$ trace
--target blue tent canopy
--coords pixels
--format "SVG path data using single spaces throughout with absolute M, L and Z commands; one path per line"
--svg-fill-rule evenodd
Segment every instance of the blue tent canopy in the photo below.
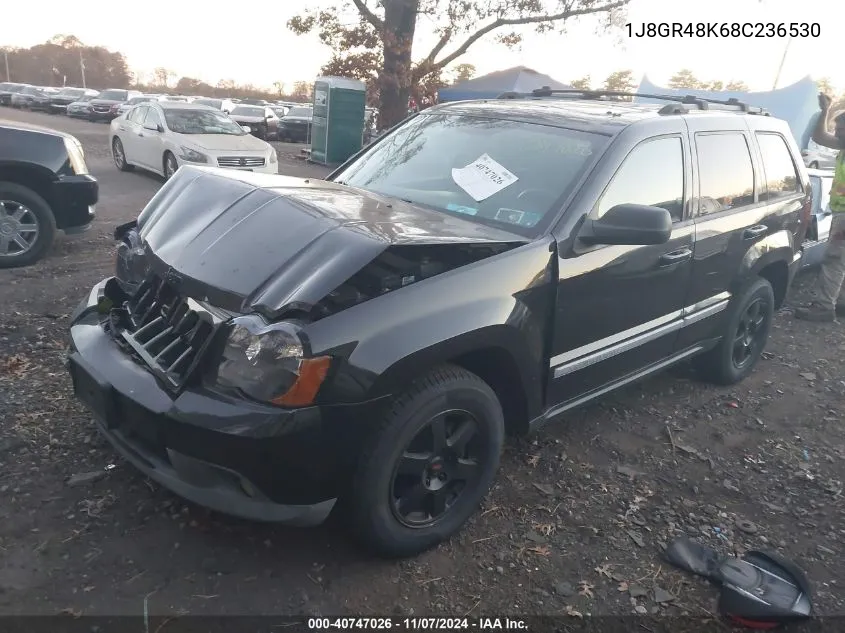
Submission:
M 547 86 L 553 89 L 566 89 L 571 87 L 557 81 L 549 76 L 523 66 L 520 66 L 495 72 L 463 82 L 454 86 L 441 89 L 438 94 L 439 103 L 473 99 L 493 99 L 506 92 L 512 92 L 527 93 L 533 90 Z
M 734 97 L 750 105 L 763 107 L 774 116 L 784 120 L 788 123 L 794 137 L 800 148 L 805 149 L 809 141 L 819 112 L 818 99 L 819 88 L 811 78 L 807 77 L 793 84 L 780 89 L 764 92 L 711 91 L 688 89 L 675 89 L 660 87 L 653 83 L 645 75 L 637 92 L 649 94 L 690 95 L 725 100 Z M 664 101 L 636 97 L 633 102 L 646 103 L 667 103 Z

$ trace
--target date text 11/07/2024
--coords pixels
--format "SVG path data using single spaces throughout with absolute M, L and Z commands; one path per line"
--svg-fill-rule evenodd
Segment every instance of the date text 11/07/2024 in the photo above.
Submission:
M 819 23 L 792 22 L 788 23 L 758 22 L 690 22 L 686 23 L 674 22 L 645 22 L 637 25 L 630 23 L 624 24 L 628 37 L 635 38 L 779 38 L 816 38 L 820 36 L 821 28 Z
M 308 630 L 390 630 L 413 631 L 443 631 L 456 630 L 499 631 L 497 630 L 528 631 L 528 625 L 524 619 L 504 617 L 450 618 L 427 617 L 395 618 L 379 618 L 375 617 L 361 618 L 347 617 L 343 618 L 308 618 L 307 623 Z

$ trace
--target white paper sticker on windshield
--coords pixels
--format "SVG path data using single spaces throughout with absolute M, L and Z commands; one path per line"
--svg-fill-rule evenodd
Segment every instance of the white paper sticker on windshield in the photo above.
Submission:
M 504 189 L 518 180 L 516 176 L 485 153 L 474 162 L 464 168 L 452 168 L 452 179 L 477 202 L 484 200 Z

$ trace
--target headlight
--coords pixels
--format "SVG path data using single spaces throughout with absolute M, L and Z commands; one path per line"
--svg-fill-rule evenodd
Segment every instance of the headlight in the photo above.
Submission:
M 208 157 L 204 154 L 190 148 L 183 146 L 180 147 L 182 153 L 181 153 L 180 157 L 184 160 L 189 162 L 200 163 L 204 163 L 208 162 Z
M 118 246 L 116 254 L 116 277 L 123 288 L 128 291 L 142 283 L 149 271 L 149 263 L 137 229 L 131 229 L 126 233 Z
M 267 325 L 259 316 L 248 315 L 233 319 L 230 331 L 215 378 L 217 385 L 226 389 L 235 389 L 256 400 L 283 406 L 304 406 L 312 404 L 328 371 L 331 359 L 327 356 L 307 358 L 298 327 L 294 324 L 285 322 Z
M 271 150 L 269 159 L 269 163 L 272 164 L 276 164 L 277 162 L 277 154 L 275 150 Z
M 74 139 L 65 137 L 64 142 L 69 159 L 70 164 L 73 171 L 76 175 L 83 175 L 88 174 L 87 166 L 84 157 L 84 152 L 80 143 Z

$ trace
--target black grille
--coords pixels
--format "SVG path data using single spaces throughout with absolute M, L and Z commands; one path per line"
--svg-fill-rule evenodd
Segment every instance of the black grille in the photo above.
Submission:
M 159 278 L 155 277 L 144 282 L 127 305 L 129 327 L 121 332 L 123 338 L 132 348 L 138 357 L 175 388 L 181 388 L 189 379 L 216 327 L 212 316 L 195 302 L 182 296 L 168 284 Z

